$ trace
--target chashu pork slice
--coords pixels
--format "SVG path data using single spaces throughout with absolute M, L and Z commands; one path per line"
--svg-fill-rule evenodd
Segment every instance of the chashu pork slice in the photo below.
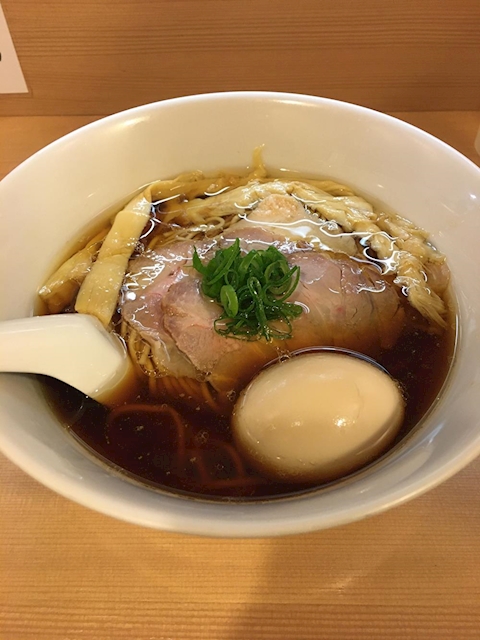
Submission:
M 167 375 L 192 377 L 196 377 L 197 371 L 188 357 L 178 349 L 174 339 L 165 328 L 163 320 L 164 315 L 162 302 L 172 285 L 188 276 L 192 270 L 191 263 L 193 252 L 193 242 L 183 241 L 165 246 L 158 250 L 149 250 L 131 262 L 129 272 L 122 289 L 121 315 L 123 320 L 133 329 L 138 332 L 144 341 L 149 344 L 152 350 L 157 369 Z M 211 243 L 203 243 L 205 251 L 210 247 Z
M 257 371 L 284 351 L 319 346 L 335 346 L 352 349 L 374 356 L 382 349 L 392 347 L 400 335 L 404 322 L 404 312 L 395 288 L 373 267 L 356 261 L 341 253 L 316 251 L 306 242 L 296 242 L 293 238 L 282 235 L 278 223 L 299 221 L 305 214 L 303 207 L 290 196 L 271 196 L 264 200 L 252 214 L 254 225 L 244 221 L 232 226 L 219 240 L 194 242 L 203 261 L 210 259 L 218 249 L 230 245 L 238 236 L 242 250 L 264 249 L 273 244 L 285 255 L 289 263 L 300 267 L 300 282 L 290 301 L 300 303 L 305 311 L 293 323 L 293 339 L 268 343 L 263 340 L 247 341 L 221 336 L 214 331 L 214 320 L 221 315 L 221 307 L 201 294 L 201 276 L 192 268 L 193 242 L 180 242 L 146 253 L 132 262 L 129 277 L 125 287 L 122 316 L 151 346 L 164 371 L 170 375 L 206 378 L 219 391 L 240 390 Z
M 374 356 L 382 349 L 393 347 L 403 327 L 404 313 L 395 289 L 381 278 L 373 268 L 363 267 L 349 258 L 333 258 L 310 250 L 300 250 L 288 255 L 289 264 L 300 266 L 301 272 L 299 286 L 290 300 L 301 304 L 304 310 L 301 316 L 293 321 L 292 340 L 267 342 L 263 340 L 250 342 L 221 336 L 214 331 L 213 322 L 221 313 L 220 307 L 203 296 L 200 290 L 200 279 L 196 276 L 185 277 L 172 285 L 162 300 L 164 326 L 178 347 L 205 376 L 218 391 L 240 390 L 256 372 L 286 349 L 290 351 L 315 346 L 335 346 L 350 349 Z

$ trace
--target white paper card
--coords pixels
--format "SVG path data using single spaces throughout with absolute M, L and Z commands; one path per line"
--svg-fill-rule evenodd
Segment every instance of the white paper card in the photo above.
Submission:
M 13 93 L 27 93 L 28 89 L 19 62 L 13 43 L 6 21 L 1 5 L 0 6 L 0 94 Z

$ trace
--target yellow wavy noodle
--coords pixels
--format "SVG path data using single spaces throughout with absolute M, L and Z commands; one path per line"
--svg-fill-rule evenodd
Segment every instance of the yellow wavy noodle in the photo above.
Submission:
M 125 342 L 131 359 L 136 366 L 139 377 L 147 376 L 149 391 L 152 396 L 162 398 L 179 397 L 192 404 L 206 406 L 216 413 L 222 414 L 230 403 L 226 397 L 222 397 L 214 391 L 208 382 L 197 380 L 193 378 L 168 376 L 164 369 L 159 369 L 155 361 L 151 347 L 143 340 L 138 332 L 123 321 L 120 327 L 119 333 Z
M 186 433 L 185 424 L 180 414 L 172 407 L 166 404 L 159 405 L 141 404 L 132 403 L 119 406 L 113 409 L 109 414 L 107 418 L 107 439 L 113 426 L 119 417 L 133 413 L 139 413 L 167 415 L 170 419 L 170 424 L 175 425 L 177 432 L 177 460 L 180 464 L 185 459 L 186 451 Z
M 195 379 L 183 377 L 163 376 L 155 378 L 150 378 L 150 380 L 154 380 L 155 384 L 152 388 L 154 396 L 166 398 L 173 397 L 180 398 L 195 408 L 199 406 L 207 407 L 215 413 L 222 414 L 228 405 L 228 400 L 217 395 L 208 382 L 195 380 Z
M 216 489 L 223 489 L 236 487 L 253 486 L 265 483 L 264 479 L 252 475 L 248 473 L 240 456 L 231 444 L 218 440 L 210 440 L 210 450 L 214 450 L 217 455 L 222 452 L 231 463 L 232 476 L 227 478 L 217 478 L 218 469 L 209 462 L 209 450 L 198 446 L 192 446 L 189 440 L 187 427 L 181 415 L 171 406 L 165 403 L 160 405 L 140 404 L 127 404 L 113 409 L 107 419 L 107 439 L 109 439 L 117 421 L 126 415 L 139 413 L 168 416 L 170 424 L 176 428 L 176 449 L 174 457 L 175 463 L 178 467 L 183 468 L 188 464 L 196 469 L 199 479 L 205 488 Z

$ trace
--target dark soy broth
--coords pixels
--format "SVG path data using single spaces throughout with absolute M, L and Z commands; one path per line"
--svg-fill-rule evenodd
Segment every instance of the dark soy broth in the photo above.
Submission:
M 199 497 L 223 499 L 260 499 L 289 495 L 317 487 L 318 483 L 297 483 L 274 480 L 250 467 L 233 442 L 230 421 L 234 401 L 227 390 L 219 411 L 203 386 L 201 394 L 188 391 L 192 376 L 186 378 L 186 391 L 175 390 L 175 380 L 143 375 L 137 397 L 130 398 L 111 411 L 64 384 L 51 379 L 42 378 L 48 400 L 56 414 L 73 436 L 96 457 L 133 479 L 153 487 Z M 447 329 L 439 335 L 427 331 L 428 323 L 409 304 L 406 297 L 398 290 L 398 298 L 405 311 L 406 320 L 403 331 L 393 348 L 376 354 L 375 360 L 400 384 L 405 401 L 405 419 L 393 446 L 402 440 L 419 422 L 435 401 L 443 387 L 454 355 L 455 339 L 455 315 L 450 304 Z M 168 207 L 172 197 L 152 202 L 149 220 L 140 237 L 133 258 L 137 257 L 159 239 L 159 246 L 173 238 L 181 242 L 192 228 L 193 222 L 186 223 L 182 216 L 168 218 Z M 357 239 L 359 248 L 366 247 L 361 255 L 347 254 L 360 263 L 374 264 L 379 276 L 381 271 L 389 274 L 383 279 L 391 284 L 393 277 L 388 269 L 382 271 L 378 257 L 372 256 L 365 233 L 361 230 Z M 220 233 L 216 221 L 208 232 L 203 230 L 199 240 L 213 238 Z M 121 333 L 122 319 L 120 307 L 112 322 L 114 328 Z M 238 215 L 236 208 L 223 222 L 226 230 Z M 341 195 L 351 193 L 347 187 L 334 184 L 332 188 Z M 64 312 L 71 312 L 76 308 L 74 299 L 65 304 Z M 159 381 L 164 387 L 161 394 L 151 391 Z M 311 345 L 312 349 L 330 346 L 324 342 Z M 206 192 L 196 197 L 202 199 L 216 194 Z M 246 370 L 251 379 L 257 371 Z M 125 292 L 122 288 L 119 305 Z M 335 326 L 332 336 L 340 330 Z
M 284 483 L 268 478 L 251 469 L 232 444 L 229 415 L 219 417 L 211 412 L 205 402 L 193 407 L 177 397 L 168 398 L 168 403 L 177 410 L 185 426 L 182 436 L 176 423 L 168 413 L 148 413 L 142 410 L 141 405 L 158 406 L 160 401 L 150 398 L 147 383 L 135 400 L 139 405 L 138 411 L 131 410 L 109 423 L 109 410 L 62 383 L 51 379 L 43 379 L 49 401 L 57 414 L 75 437 L 99 458 L 137 480 L 155 487 L 202 497 L 244 499 L 275 497 L 303 491 L 316 487 L 318 483 Z M 394 348 L 380 354 L 377 360 L 401 385 L 406 403 L 405 421 L 394 445 L 404 438 L 426 413 L 441 391 L 452 361 L 455 337 L 453 326 L 439 337 L 411 327 L 414 322 L 408 325 Z M 183 445 L 182 456 L 177 453 Z

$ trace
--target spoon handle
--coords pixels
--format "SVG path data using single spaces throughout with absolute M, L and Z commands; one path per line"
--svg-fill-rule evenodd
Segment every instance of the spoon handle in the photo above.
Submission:
M 113 334 L 108 332 L 95 317 L 82 314 L 61 314 L 26 318 L 0 322 L 0 372 L 36 373 L 54 377 L 78 389 L 89 396 L 98 399 L 108 390 L 112 388 L 125 377 L 131 367 L 130 361 L 121 340 Z

